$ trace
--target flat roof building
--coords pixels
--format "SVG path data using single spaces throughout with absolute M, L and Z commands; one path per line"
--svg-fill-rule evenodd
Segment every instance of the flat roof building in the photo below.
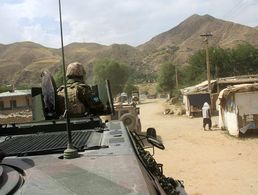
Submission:
M 0 113 L 7 113 L 11 111 L 15 111 L 27 109 L 30 109 L 32 104 L 31 90 L 13 90 L 15 91 L 11 91 L 0 93 Z

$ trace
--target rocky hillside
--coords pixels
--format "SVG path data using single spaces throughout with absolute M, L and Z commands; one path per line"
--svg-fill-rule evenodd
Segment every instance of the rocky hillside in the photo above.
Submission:
M 201 15 L 193 15 L 184 21 L 174 28 L 166 32 L 160 34 L 149 41 L 143 44 L 138 47 L 139 50 L 147 52 L 147 54 L 145 58 L 145 62 L 150 64 L 154 67 L 157 67 L 157 62 L 169 59 L 173 61 L 179 65 L 187 64 L 188 57 L 198 50 L 204 48 L 203 39 L 200 35 L 206 33 L 212 33 L 213 35 L 210 41 L 210 46 L 216 47 L 220 47 L 224 48 L 233 47 L 240 43 L 247 42 L 254 45 L 258 46 L 258 29 L 238 24 L 217 19 L 209 15 L 199 16 Z
M 94 43 L 73 43 L 66 46 L 65 49 L 66 64 L 68 64 L 75 61 L 79 61 L 80 62 L 85 66 L 87 74 L 87 80 L 90 81 L 92 80 L 93 73 L 93 62 L 102 59 L 111 59 L 130 65 L 134 68 L 136 69 L 138 68 L 141 61 L 140 52 L 135 48 L 131 46 L 123 44 L 124 45 L 115 44 L 108 46 L 98 44 Z M 56 53 L 61 53 L 61 50 Z
M 29 42 L 21 42 L 8 45 L 0 45 L 0 83 L 11 84 L 25 84 L 31 86 L 39 85 L 41 79 L 40 76 L 41 72 L 46 69 L 50 70 L 52 73 L 56 72 L 59 67 L 60 69 L 61 55 L 61 49 L 57 49 L 47 48 L 41 45 L 35 43 Z M 131 46 L 127 45 L 121 45 L 115 44 L 110 46 L 106 46 L 94 43 L 73 43 L 65 46 L 65 60 L 66 64 L 76 61 L 82 62 L 87 71 L 88 80 L 92 80 L 92 62 L 99 59 L 111 58 L 118 61 L 134 66 L 137 70 L 141 61 L 139 56 L 141 52 L 140 52 L 135 48 Z
M 2 46 L 0 50 L 0 69 L 1 67 L 0 75 L 1 83 L 11 84 L 14 83 L 25 83 L 27 84 L 38 83 L 40 78 L 40 74 L 39 74 L 42 69 L 52 69 L 54 65 L 58 64 L 60 60 L 59 55 L 55 53 L 53 49 L 47 48 L 35 43 L 27 42 L 20 43 L 16 43 L 8 45 Z
M 115 44 L 108 46 L 95 43 L 74 43 L 70 44 L 65 47 L 66 64 L 75 61 L 81 61 L 87 70 L 88 80 L 92 80 L 92 65 L 95 60 L 110 58 L 128 64 L 133 68 L 139 71 L 147 73 L 152 73 L 158 70 L 161 64 L 169 60 L 180 65 L 187 65 L 188 58 L 196 51 L 204 47 L 203 39 L 200 35 L 208 32 L 214 34 L 210 41 L 210 45 L 216 47 L 224 47 L 222 48 L 233 47 L 240 43 L 246 42 L 258 46 L 258 29 L 234 23 L 221 20 L 208 15 L 201 16 L 199 15 L 193 15 L 175 27 L 168 31 L 160 34 L 153 38 L 149 41 L 137 47 L 133 47 L 129 45 L 122 44 Z M 22 42 L 6 45 L 0 44 L 0 83 L 13 84 L 23 84 L 36 85 L 40 83 L 40 74 L 43 69 L 50 69 L 53 73 L 60 67 L 61 53 L 60 49 L 56 49 L 48 48 L 38 44 L 30 42 Z

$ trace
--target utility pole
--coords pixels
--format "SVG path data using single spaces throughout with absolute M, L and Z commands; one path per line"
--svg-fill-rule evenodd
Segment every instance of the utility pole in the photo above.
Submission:
M 207 72 L 208 88 L 209 94 L 211 91 L 211 86 L 210 79 L 211 81 L 210 74 L 210 70 L 209 55 L 209 37 L 212 37 L 212 34 L 210 33 L 204 33 L 206 34 L 202 34 L 199 36 L 205 37 L 204 41 L 206 44 L 206 58 Z
M 175 58 L 174 53 L 172 50 L 167 48 L 167 51 L 169 55 L 169 62 L 173 64 L 174 58 Z M 178 76 L 177 65 L 175 65 L 175 78 L 176 82 L 175 80 L 176 84 L 175 82 L 176 86 L 176 89 L 178 89 Z M 171 55 L 170 54 L 172 54 L 172 58 Z
M 175 64 L 175 73 L 176 85 L 176 89 L 178 89 L 178 77 L 177 66 Z

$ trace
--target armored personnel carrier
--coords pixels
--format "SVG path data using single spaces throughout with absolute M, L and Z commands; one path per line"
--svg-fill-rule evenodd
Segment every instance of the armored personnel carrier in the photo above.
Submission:
M 30 123 L 10 124 L 0 124 L 0 134 L 2 141 L 0 144 L 1 153 L 0 176 L 0 194 L 45 194 L 90 194 L 94 195 L 101 194 L 185 194 L 183 183 L 166 176 L 163 173 L 163 168 L 162 164 L 156 162 L 152 154 L 145 148 L 147 147 L 164 149 L 163 145 L 156 137 L 156 131 L 152 128 L 148 129 L 146 135 L 140 135 L 127 129 L 121 120 L 113 120 L 103 123 L 99 116 L 88 116 L 77 118 L 71 118 L 69 124 L 73 145 L 78 151 L 76 158 L 64 158 L 64 151 L 67 147 L 68 139 L 66 128 L 67 121 L 63 119 L 50 119 L 37 121 L 40 115 L 38 111 L 40 108 L 44 117 L 48 116 L 40 103 L 42 100 L 42 94 L 39 89 L 33 89 L 32 92 L 34 109 L 34 121 Z

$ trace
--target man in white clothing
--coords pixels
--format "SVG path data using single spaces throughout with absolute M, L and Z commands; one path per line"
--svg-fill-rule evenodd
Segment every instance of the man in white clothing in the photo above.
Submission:
M 211 117 L 211 113 L 209 104 L 206 102 L 205 102 L 202 108 L 203 125 L 204 130 L 206 130 L 206 128 L 205 128 L 208 123 L 209 129 L 210 131 L 211 129 L 212 124 Z

